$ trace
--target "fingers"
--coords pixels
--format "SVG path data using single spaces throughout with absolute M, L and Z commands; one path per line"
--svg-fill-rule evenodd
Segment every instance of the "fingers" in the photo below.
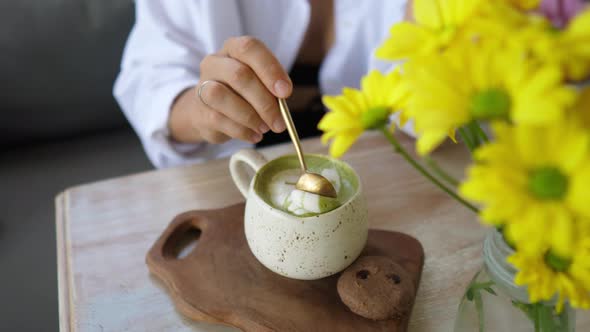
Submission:
M 214 144 L 221 144 L 226 142 L 232 139 L 228 136 L 218 131 L 211 129 L 206 129 L 201 131 L 201 136 L 206 142 Z
M 202 132 L 202 135 L 208 142 L 218 144 L 223 143 L 232 138 L 234 138 L 253 143 L 257 143 L 262 140 L 262 134 L 254 131 L 230 119 L 221 113 L 214 111 L 205 112 L 205 124 L 207 125 L 207 129 Z
M 253 109 L 243 100 L 228 88 L 219 82 L 210 81 L 202 88 L 201 95 L 202 100 L 200 107 L 202 116 L 197 120 L 195 120 L 195 127 L 206 128 L 201 130 L 201 134 L 205 140 L 211 143 L 219 144 L 224 142 L 231 138 L 235 138 L 254 143 L 259 142 L 262 138 L 262 133 L 258 131 L 257 126 L 265 126 Z M 251 123 L 253 128 L 249 128 L 245 123 Z M 224 111 L 219 111 L 216 107 L 221 107 Z M 227 112 L 228 116 L 222 112 Z
M 222 53 L 243 63 L 250 67 L 260 79 L 267 89 L 277 97 L 282 98 L 286 98 L 292 93 L 292 82 L 280 63 L 269 49 L 260 41 L 250 36 L 242 36 L 228 39 L 223 46 Z
M 254 109 L 251 105 L 225 85 L 216 81 L 209 81 L 201 88 L 201 100 L 209 107 L 220 112 L 232 120 L 245 126 L 258 133 L 263 134 L 267 132 L 269 128 Z
M 229 85 L 239 96 L 234 94 L 237 98 L 226 99 L 226 105 L 220 105 L 215 106 L 208 102 L 214 98 L 207 99 L 207 103 L 219 110 L 229 117 L 241 123 L 247 118 L 251 123 L 249 127 L 262 133 L 266 132 L 263 128 L 261 121 L 265 123 L 264 129 L 270 128 L 276 132 L 281 132 L 285 130 L 285 126 L 280 114 L 276 97 L 272 95 L 250 67 L 242 63 L 235 59 L 221 56 L 212 55 L 205 58 L 201 63 L 202 71 L 206 70 L 215 72 L 215 78 Z M 213 90 L 208 86 L 202 90 Z M 243 106 L 244 104 L 248 104 L 248 111 Z M 257 114 L 251 114 L 253 110 Z M 229 90 L 226 86 L 224 90 Z M 224 91 L 226 96 L 228 91 Z M 238 101 L 239 98 L 242 102 Z

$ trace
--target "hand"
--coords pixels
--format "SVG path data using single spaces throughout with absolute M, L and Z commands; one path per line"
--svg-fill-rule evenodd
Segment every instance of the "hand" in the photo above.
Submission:
M 169 125 L 173 138 L 182 142 L 192 142 L 205 141 L 218 144 L 233 138 L 256 143 L 262 139 L 262 135 L 271 129 L 275 132 L 285 131 L 285 125 L 281 117 L 276 97 L 285 98 L 292 93 L 292 84 L 288 75 L 274 55 L 261 41 L 249 36 L 229 38 L 220 51 L 205 57 L 200 64 L 201 77 L 198 85 L 181 94 L 172 107 Z M 205 81 L 209 81 L 201 89 L 201 99 L 197 94 L 199 88 Z

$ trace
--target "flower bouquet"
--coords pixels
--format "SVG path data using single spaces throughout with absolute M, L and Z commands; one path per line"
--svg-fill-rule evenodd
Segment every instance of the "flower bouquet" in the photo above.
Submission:
M 397 23 L 391 28 L 390 36 L 377 50 L 376 57 L 403 63 L 385 75 L 374 70 L 361 80 L 361 89 L 344 88 L 341 96 L 324 96 L 323 101 L 329 111 L 319 124 L 324 142 L 331 141 L 330 152 L 335 157 L 342 156 L 365 130 L 379 130 L 399 153 L 423 175 L 467 208 L 477 213 L 483 224 L 495 227 L 484 243 L 484 267 L 467 288 L 457 317 L 456 330 L 474 331 L 515 331 L 520 329 L 534 331 L 574 331 L 573 308 L 590 309 L 590 88 L 580 83 L 590 77 L 590 7 L 581 0 L 568 1 L 510 0 L 413 0 L 413 21 Z M 470 151 L 473 160 L 463 181 L 454 180 L 428 155 L 447 139 L 464 144 Z M 410 125 L 417 136 L 416 147 L 418 158 L 404 149 L 392 133 L 395 126 L 389 124 L 394 115 L 401 126 Z

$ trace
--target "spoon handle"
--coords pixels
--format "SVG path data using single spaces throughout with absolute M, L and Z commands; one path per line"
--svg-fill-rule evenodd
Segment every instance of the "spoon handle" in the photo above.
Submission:
M 288 132 L 293 143 L 300 163 L 301 168 L 303 173 L 307 173 L 307 167 L 305 163 L 302 151 L 298 134 L 296 130 L 285 99 L 283 98 L 278 98 L 279 106 L 281 113 L 286 125 Z

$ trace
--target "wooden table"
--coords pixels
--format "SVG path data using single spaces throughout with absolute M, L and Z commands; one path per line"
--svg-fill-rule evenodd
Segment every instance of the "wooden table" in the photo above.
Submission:
M 70 188 L 56 198 L 56 216 L 59 286 L 60 326 L 62 331 L 235 331 L 231 328 L 191 322 L 177 313 L 165 290 L 149 273 L 144 261 L 146 252 L 175 215 L 186 210 L 218 208 L 244 200 L 230 179 L 227 158 L 193 166 L 149 172 Z M 344 158 L 359 172 L 365 189 L 370 216 L 370 227 L 405 232 L 418 238 L 424 246 L 426 258 L 422 279 L 409 331 L 452 331 L 458 303 L 469 280 L 481 265 L 481 248 L 485 230 L 477 224 L 475 215 L 460 206 L 419 175 L 378 135 L 366 134 Z M 446 146 L 434 155 L 444 164 L 455 168 L 460 174 L 467 157 L 460 146 Z M 261 150 L 268 158 L 292 152 L 288 144 Z M 327 153 L 316 138 L 303 142 L 306 152 Z M 578 313 L 578 331 L 587 331 L 590 327 L 590 315 Z M 405 145 L 413 143 L 406 138 Z

